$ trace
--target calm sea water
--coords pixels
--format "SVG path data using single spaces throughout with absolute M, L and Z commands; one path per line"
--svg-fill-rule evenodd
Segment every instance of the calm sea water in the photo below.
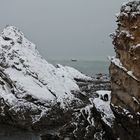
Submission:
M 108 74 L 108 68 L 110 63 L 108 62 L 110 61 L 85 61 L 81 60 L 77 61 L 65 60 L 51 60 L 47 61 L 55 65 L 60 64 L 68 66 L 71 66 L 75 68 L 81 72 L 85 74 L 90 76 L 94 76 L 95 74 L 102 73 Z

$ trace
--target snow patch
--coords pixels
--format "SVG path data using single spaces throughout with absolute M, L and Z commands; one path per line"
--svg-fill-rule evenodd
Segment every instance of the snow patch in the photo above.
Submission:
M 95 92 L 99 95 L 99 98 L 90 99 L 91 102 L 94 106 L 95 104 L 96 109 L 100 112 L 101 112 L 101 116 L 103 121 L 110 127 L 113 125 L 113 121 L 115 118 L 115 117 L 110 107 L 111 92 L 111 91 L 104 90 L 100 90 Z M 107 94 L 109 98 L 108 99 L 110 100 L 106 101 L 104 101 L 100 98 L 105 95 Z

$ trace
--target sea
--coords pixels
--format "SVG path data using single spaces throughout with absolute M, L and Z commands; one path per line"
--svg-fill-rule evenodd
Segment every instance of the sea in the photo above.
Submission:
M 107 74 L 109 73 L 108 70 L 110 62 L 108 61 L 101 61 L 97 60 L 99 61 L 91 60 L 46 60 L 56 66 L 58 64 L 60 64 L 64 66 L 68 66 L 73 67 L 83 73 L 87 75 L 92 77 L 93 76 L 96 74 L 102 73 Z

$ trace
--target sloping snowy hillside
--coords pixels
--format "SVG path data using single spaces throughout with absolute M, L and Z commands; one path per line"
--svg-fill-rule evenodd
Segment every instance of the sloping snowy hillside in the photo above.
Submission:
M 50 64 L 44 59 L 42 58 L 37 50 L 35 45 L 26 39 L 22 32 L 15 27 L 11 26 L 7 26 L 2 32 L 0 36 L 0 76 L 2 77 L 0 80 L 0 96 L 8 106 L 12 110 L 17 113 L 20 112 L 20 113 L 28 109 L 33 110 L 40 110 L 34 112 L 40 112 L 32 114 L 32 121 L 38 121 L 38 118 L 47 110 L 47 106 L 56 102 L 60 102 L 60 107 L 65 107 L 65 102 L 70 102 L 74 100 L 78 100 L 70 91 L 79 91 L 79 88 L 74 79 L 74 78 L 79 79 L 92 80 L 73 68 L 69 67 L 64 67 L 60 65 L 56 67 Z M 5 109 L 2 115 L 4 115 Z

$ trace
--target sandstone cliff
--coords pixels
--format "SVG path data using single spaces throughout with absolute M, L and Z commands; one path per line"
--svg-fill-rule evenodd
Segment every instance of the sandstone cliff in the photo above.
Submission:
M 120 13 L 116 15 L 117 17 L 118 28 L 116 30 L 114 34 L 112 34 L 113 42 L 116 55 L 115 57 L 110 58 L 111 62 L 110 68 L 109 68 L 111 80 L 112 96 L 111 102 L 112 108 L 116 117 L 116 121 L 122 125 L 120 126 L 125 129 L 125 131 L 131 136 L 127 139 L 140 139 L 139 132 L 140 134 L 140 126 L 139 122 L 140 118 L 140 68 L 140 1 L 130 1 L 132 2 L 125 3 L 121 8 Z M 118 129 L 119 127 L 115 129 L 117 133 L 117 130 L 121 135 L 121 133 Z

